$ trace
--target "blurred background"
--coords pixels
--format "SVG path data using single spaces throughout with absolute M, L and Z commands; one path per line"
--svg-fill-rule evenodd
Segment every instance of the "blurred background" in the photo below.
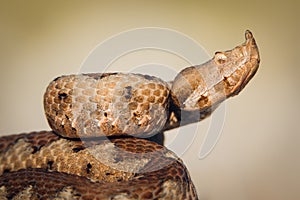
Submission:
M 299 104 L 299 65 L 296 58 L 299 48 L 299 1 L 295 0 L 275 1 L 181 1 L 35 1 L 0 1 L 0 134 L 3 135 L 49 129 L 43 113 L 42 97 L 46 87 L 53 78 L 63 74 L 78 73 L 83 62 L 97 45 L 115 35 L 134 28 L 153 27 L 168 28 L 184 34 L 203 46 L 211 58 L 215 51 L 230 49 L 244 41 L 244 31 L 250 28 L 256 39 L 261 53 L 261 63 L 257 74 L 240 95 L 226 101 L 226 113 L 220 139 L 211 153 L 203 159 L 199 159 L 199 151 L 210 124 L 211 117 L 199 123 L 196 136 L 187 150 L 181 156 L 190 171 L 192 179 L 196 186 L 200 199 L 205 200 L 264 200 L 268 199 L 277 200 L 287 199 L 292 200 L 300 199 L 300 147 Z M 142 57 L 153 63 L 163 63 L 177 71 L 190 64 L 176 56 L 155 51 L 144 51 Z M 126 66 L 141 65 L 136 59 L 142 56 L 138 52 L 122 58 L 115 62 L 115 71 L 120 65 L 120 71 L 126 71 Z M 167 145 L 173 139 L 166 136 Z

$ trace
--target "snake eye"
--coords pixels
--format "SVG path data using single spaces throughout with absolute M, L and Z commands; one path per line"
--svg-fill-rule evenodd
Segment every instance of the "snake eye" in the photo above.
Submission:
M 227 58 L 225 54 L 221 52 L 216 52 L 215 54 L 215 58 L 214 58 L 216 63 L 220 64 L 224 64 L 226 62 Z

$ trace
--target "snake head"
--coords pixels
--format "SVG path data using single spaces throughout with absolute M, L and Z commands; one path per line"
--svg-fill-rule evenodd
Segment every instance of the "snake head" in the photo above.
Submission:
M 213 61 L 219 69 L 219 73 L 223 76 L 223 81 L 226 81 L 225 89 L 227 89 L 226 93 L 226 97 L 238 94 L 245 86 L 251 79 L 255 74 L 258 68 L 260 60 L 258 48 L 252 33 L 248 30 L 246 30 L 245 35 L 246 40 L 243 44 L 236 47 L 230 50 L 223 52 L 216 52 Z
M 251 32 L 248 29 L 245 33 L 246 42 L 230 50 L 219 52 L 221 51 L 216 52 L 213 58 L 207 62 L 201 65 L 186 68 L 177 75 L 172 86 L 172 96 L 173 100 L 182 110 L 193 111 L 199 110 L 200 112 L 208 109 L 215 105 L 217 105 L 228 97 L 233 96 L 239 93 L 251 79 L 255 74 L 258 68 L 260 60 L 258 48 Z

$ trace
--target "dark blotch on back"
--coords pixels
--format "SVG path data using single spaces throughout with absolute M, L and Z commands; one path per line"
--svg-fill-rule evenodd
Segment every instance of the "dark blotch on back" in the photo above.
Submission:
M 125 91 L 126 89 L 125 93 L 125 97 L 127 100 L 131 99 L 132 95 L 132 87 L 131 86 L 127 86 L 126 88 L 125 86 Z
M 87 74 L 82 74 L 88 76 L 97 80 L 100 80 L 101 79 L 109 76 L 119 74 L 117 73 L 91 73 Z
M 145 75 L 144 74 L 145 79 L 149 80 L 153 80 L 154 79 L 153 76 Z
M 64 99 L 69 95 L 67 93 L 63 92 L 59 93 L 58 92 L 58 97 L 60 100 Z
M 39 151 L 39 148 L 36 146 L 32 146 L 33 152 L 32 150 L 32 154 L 34 154 Z
M 54 77 L 53 81 L 56 81 L 62 77 L 63 76 L 59 76 L 55 78 Z
M 78 152 L 85 149 L 85 147 L 83 146 L 79 146 L 81 147 L 76 147 L 71 150 L 75 153 L 79 153 Z
M 91 171 L 92 167 L 92 166 L 89 162 L 86 167 L 86 171 L 88 175 Z
M 52 170 L 53 165 L 54 161 L 51 160 L 47 162 L 47 170 Z

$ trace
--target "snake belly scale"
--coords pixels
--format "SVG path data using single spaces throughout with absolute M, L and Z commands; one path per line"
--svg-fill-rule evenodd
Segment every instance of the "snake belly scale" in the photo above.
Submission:
M 46 117 L 52 130 L 27 133 L 0 137 L 0 199 L 198 199 L 197 193 L 188 171 L 182 160 L 164 146 L 144 139 L 161 132 L 191 123 L 198 122 L 206 117 L 223 101 L 227 98 L 238 94 L 256 73 L 260 60 L 257 45 L 251 32 L 247 30 L 245 34 L 246 42 L 230 50 L 222 52 L 217 52 L 211 60 L 201 65 L 194 66 L 183 69 L 172 82 L 168 83 L 156 77 L 147 75 L 118 73 L 66 75 L 54 79 L 47 88 L 44 97 L 44 104 Z

